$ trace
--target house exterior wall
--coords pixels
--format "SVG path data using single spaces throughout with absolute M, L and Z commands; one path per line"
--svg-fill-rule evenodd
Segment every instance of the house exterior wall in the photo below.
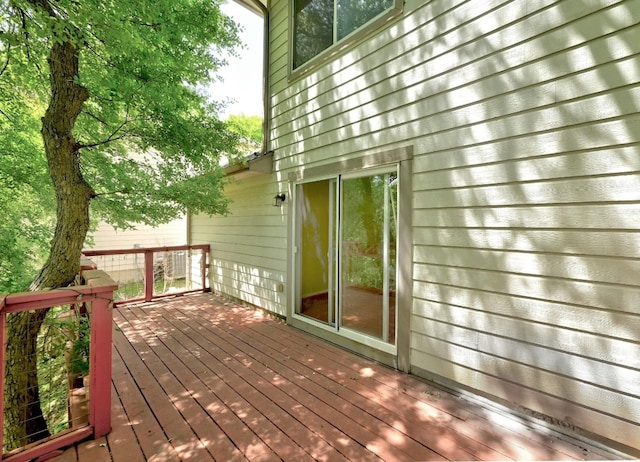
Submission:
M 227 295 L 284 316 L 286 312 L 286 301 L 284 295 L 284 283 L 286 271 L 286 205 L 279 207 L 273 206 L 274 196 L 279 192 L 286 191 L 286 185 L 280 190 L 272 175 L 245 172 L 232 177 L 225 187 L 225 193 L 231 200 L 228 216 L 211 217 L 204 215 L 196 215 L 191 218 L 191 231 L 192 244 L 211 244 L 209 279 L 212 291 Z
M 159 247 L 187 245 L 187 221 L 184 217 L 156 227 L 142 224 L 138 224 L 135 229 L 119 230 L 105 222 L 99 222 L 95 231 L 90 234 L 90 245 L 85 245 L 84 250 L 108 250 Z M 104 269 L 118 284 L 126 284 L 131 282 L 142 281 L 144 273 L 144 256 L 140 254 L 126 254 L 122 255 L 91 256 L 91 260 L 100 268 Z M 179 264 L 171 268 L 180 268 Z
M 90 233 L 92 244 L 86 246 L 86 249 L 97 250 L 130 249 L 137 246 L 142 248 L 149 247 L 168 246 L 185 245 L 187 242 L 187 229 L 186 218 L 181 218 L 165 224 L 154 227 L 146 225 L 137 225 L 135 229 L 119 230 L 104 222 L 100 222 L 94 232 Z
M 194 238 L 219 246 L 220 274 L 211 277 L 214 288 L 283 314 L 288 299 L 273 290 L 274 282 L 287 282 L 287 207 L 276 213 L 267 206 L 277 190 L 286 190 L 288 174 L 355 157 L 408 146 L 412 146 L 412 299 L 408 329 L 411 372 L 540 412 L 569 427 L 575 426 L 640 450 L 640 93 L 640 3 L 632 1 L 606 1 L 406 0 L 402 14 L 356 44 L 352 44 L 306 74 L 290 78 L 288 52 L 289 0 L 270 0 L 271 148 L 274 152 L 274 174 L 231 185 L 228 192 L 237 203 L 224 221 L 194 218 Z M 260 244 L 255 233 L 268 233 Z

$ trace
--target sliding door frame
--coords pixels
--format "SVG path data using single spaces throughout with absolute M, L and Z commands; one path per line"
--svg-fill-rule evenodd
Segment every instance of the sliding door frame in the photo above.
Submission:
M 353 157 L 347 160 L 305 169 L 289 173 L 289 196 L 292 200 L 288 217 L 288 255 L 287 278 L 289 282 L 287 296 L 287 322 L 291 325 L 361 354 L 409 373 L 410 367 L 410 340 L 412 301 L 413 249 L 412 222 L 412 168 L 413 146 L 401 148 Z M 340 334 L 332 327 L 296 314 L 298 292 L 300 253 L 297 248 L 298 229 L 297 198 L 297 188 L 300 183 L 333 178 L 343 175 L 350 177 L 354 174 L 361 173 L 365 176 L 370 169 L 373 173 L 385 168 L 392 168 L 396 164 L 398 169 L 399 183 L 398 193 L 397 258 L 397 321 L 395 346 L 391 348 L 381 348 L 381 341 L 367 341 L 366 336 L 347 336 Z

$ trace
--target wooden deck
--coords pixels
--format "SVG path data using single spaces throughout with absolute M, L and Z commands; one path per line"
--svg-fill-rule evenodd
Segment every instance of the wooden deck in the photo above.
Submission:
M 265 314 L 207 294 L 114 310 L 115 322 L 113 376 L 113 431 L 105 438 L 85 442 L 64 452 L 56 461 L 119 462 L 156 461 L 262 461 L 283 460 L 297 462 L 319 460 L 333 461 L 476 460 L 516 460 L 613 459 L 614 455 L 539 428 L 533 429 L 524 421 L 489 410 L 434 387 L 417 378 L 369 361 L 301 332 Z

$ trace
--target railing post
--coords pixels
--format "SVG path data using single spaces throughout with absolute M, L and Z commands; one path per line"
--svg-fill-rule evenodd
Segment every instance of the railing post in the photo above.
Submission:
M 94 429 L 94 437 L 98 438 L 110 432 L 111 428 L 111 381 L 112 359 L 112 292 L 105 292 L 96 296 L 91 305 L 91 316 L 90 372 L 89 399 L 90 413 L 89 418 L 90 424 Z
M 5 302 L 6 294 L 0 294 L 0 349 L 1 347 L 0 356 L 0 434 L 0 454 L 2 454 L 4 443 L 4 396 L 5 382 L 4 380 L 5 374 L 6 346 L 5 341 L 6 341 L 5 336 L 6 320 L 7 316 L 4 310 L 5 306 Z
M 209 257 L 208 255 L 209 247 L 202 248 L 201 269 L 201 275 L 202 293 L 207 292 L 207 287 L 206 282 L 207 272 Z
M 151 250 L 145 250 L 144 257 L 145 255 L 145 271 L 144 284 L 145 302 L 149 302 L 153 300 L 154 278 L 154 271 L 153 258 L 154 252 Z

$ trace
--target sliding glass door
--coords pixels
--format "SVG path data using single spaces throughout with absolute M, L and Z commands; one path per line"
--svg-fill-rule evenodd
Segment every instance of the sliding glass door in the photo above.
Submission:
M 298 277 L 297 314 L 349 337 L 374 339 L 388 345 L 395 345 L 396 295 L 396 260 L 398 175 L 395 169 L 366 174 L 348 175 L 300 184 L 297 188 L 298 236 L 297 247 Z

